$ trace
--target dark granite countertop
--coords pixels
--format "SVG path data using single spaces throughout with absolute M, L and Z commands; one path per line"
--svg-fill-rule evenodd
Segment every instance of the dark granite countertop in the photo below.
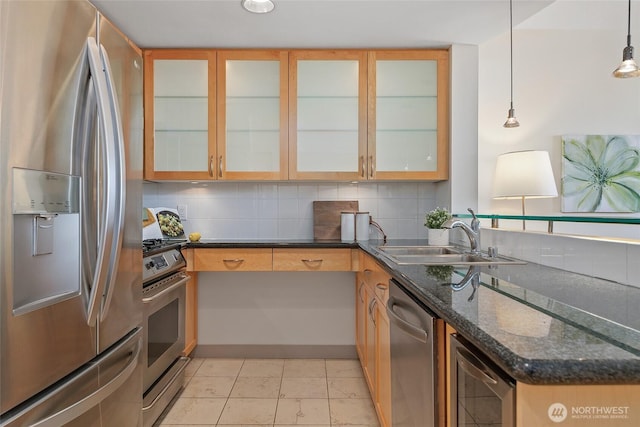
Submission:
M 187 247 L 194 248 L 265 248 L 269 247 L 274 248 L 357 248 L 360 246 L 355 242 L 345 242 L 334 240 L 315 240 L 311 239 L 289 240 L 227 240 L 205 239 L 204 238 L 197 242 L 187 242 Z
M 429 310 L 452 326 L 516 380 L 530 384 L 640 384 L 640 289 L 604 280 L 530 263 L 523 265 L 476 266 L 471 272 L 477 274 L 479 286 L 475 289 L 472 282 L 457 291 L 450 284 L 459 284 L 470 270 L 467 266 L 458 266 L 433 269 L 422 265 L 397 265 L 378 251 L 381 241 L 353 243 L 305 240 L 291 241 L 204 241 L 197 243 L 189 243 L 187 247 L 310 247 L 359 247 L 378 259 L 393 277 Z M 424 245 L 425 241 L 407 240 L 393 240 L 386 245 Z M 444 273 L 446 279 L 437 273 Z

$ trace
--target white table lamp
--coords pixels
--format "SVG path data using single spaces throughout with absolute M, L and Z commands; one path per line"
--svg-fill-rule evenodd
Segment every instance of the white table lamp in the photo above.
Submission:
M 522 215 L 525 216 L 525 198 L 549 198 L 558 196 L 557 190 L 548 152 L 544 151 L 520 151 L 505 153 L 498 156 L 495 171 L 493 190 L 493 199 L 522 199 Z M 523 217 L 523 230 L 525 230 L 525 221 Z

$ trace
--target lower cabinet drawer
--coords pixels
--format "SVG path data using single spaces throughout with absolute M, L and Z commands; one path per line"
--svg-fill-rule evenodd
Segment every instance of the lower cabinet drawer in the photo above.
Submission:
M 273 249 L 273 271 L 351 271 L 351 249 Z
M 272 271 L 272 248 L 250 248 L 242 249 L 214 248 L 216 249 L 207 248 L 195 250 L 193 262 L 195 271 Z

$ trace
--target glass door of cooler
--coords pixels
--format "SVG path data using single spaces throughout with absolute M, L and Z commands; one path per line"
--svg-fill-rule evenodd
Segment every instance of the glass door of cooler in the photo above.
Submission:
M 489 360 L 485 358 L 475 349 L 454 333 L 451 337 L 450 357 L 451 361 L 451 384 L 450 388 L 451 396 L 451 426 L 478 427 L 511 427 L 515 425 L 514 407 L 515 397 L 515 383 L 503 372 Z

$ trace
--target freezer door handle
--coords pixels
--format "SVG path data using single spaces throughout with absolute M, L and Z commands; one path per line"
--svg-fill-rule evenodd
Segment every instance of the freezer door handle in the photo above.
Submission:
M 100 403 L 112 394 L 127 381 L 137 366 L 141 349 L 140 340 L 131 354 L 127 364 L 118 374 L 102 387 L 70 406 L 32 425 L 32 427 L 56 427 L 68 423 Z
M 109 274 L 108 267 L 109 258 L 113 256 L 114 231 L 117 208 L 116 204 L 117 184 L 114 174 L 107 172 L 106 177 L 102 183 L 104 198 L 99 215 L 101 219 L 99 226 L 98 240 L 96 244 L 98 251 L 89 299 L 87 313 L 87 322 L 91 327 L 95 324 L 101 304 Z M 104 154 L 104 162 L 107 171 L 112 168 L 117 155 L 115 146 L 114 128 L 112 120 L 112 108 L 109 102 L 107 85 L 100 53 L 95 38 L 89 37 L 87 41 L 88 62 L 96 93 L 101 130 L 104 140 L 101 147 Z M 82 203 L 89 203 L 85 199 Z
M 108 313 L 114 290 L 124 232 L 124 225 L 126 190 L 125 184 L 126 176 L 126 169 L 124 143 L 124 139 L 117 95 L 113 79 L 111 67 L 108 55 L 104 47 L 100 44 L 100 52 L 103 65 L 108 92 L 109 102 L 111 109 L 111 124 L 113 128 L 113 141 L 107 141 L 107 144 L 112 144 L 115 149 L 114 162 L 108 166 L 107 173 L 115 184 L 114 202 L 113 245 L 110 253 L 104 294 L 105 296 L 101 312 L 101 320 L 104 320 Z
M 15 427 L 27 425 L 34 427 L 58 427 L 66 424 L 76 419 L 100 404 L 106 399 L 111 396 L 130 379 L 141 362 L 142 342 L 142 329 L 138 328 L 133 331 L 119 344 L 91 363 L 73 377 L 18 411 L 7 419 L 0 420 L 0 427 Z M 108 378 L 104 372 L 110 373 L 114 371 Z

